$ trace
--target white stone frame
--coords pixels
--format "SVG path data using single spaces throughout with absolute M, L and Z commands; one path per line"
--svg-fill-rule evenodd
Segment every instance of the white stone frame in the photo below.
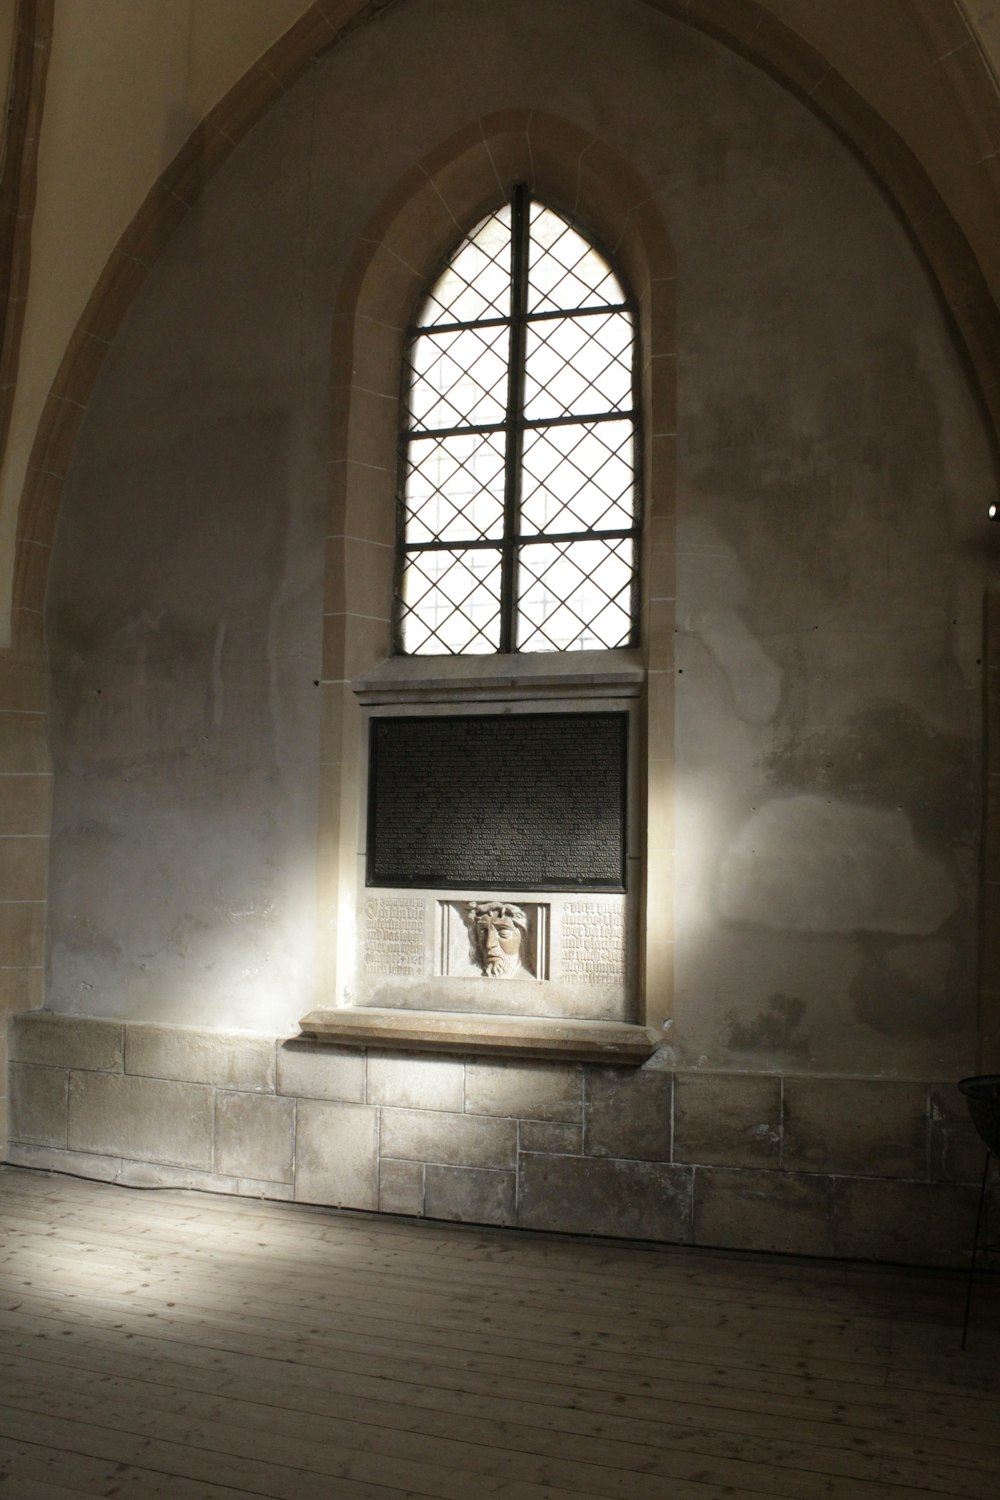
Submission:
M 474 1011 L 641 1024 L 638 996 L 638 961 L 643 857 L 639 797 L 629 795 L 626 840 L 629 866 L 625 892 L 610 894 L 568 890 L 483 892 L 471 887 L 464 891 L 366 886 L 366 845 L 364 817 L 360 817 L 356 879 L 355 965 L 351 1001 L 362 1004 L 431 1008 L 419 997 L 433 991 L 433 1008 L 445 1011 Z M 434 945 L 430 906 L 486 896 L 526 905 L 542 902 L 556 913 L 556 932 L 560 931 L 566 902 L 583 899 L 612 902 L 622 909 L 627 951 L 626 973 L 621 988 L 560 982 L 557 972 L 498 984 L 478 979 L 444 977 L 431 955 Z M 362 738 L 366 747 L 371 718 L 402 715 L 449 716 L 456 712 L 519 713 L 625 712 L 629 719 L 627 782 L 630 788 L 640 780 L 640 731 L 642 672 L 626 663 L 617 663 L 617 682 L 602 689 L 591 683 L 580 693 L 577 679 L 567 671 L 561 696 L 549 685 L 537 685 L 526 671 L 513 690 L 505 685 L 496 701 L 481 696 L 470 700 L 456 684 L 445 693 L 424 687 L 423 667 L 443 659 L 395 657 L 389 674 L 376 670 L 354 685 L 362 708 Z M 367 942 L 365 907 L 371 898 L 392 900 L 421 899 L 425 904 L 425 944 L 428 954 L 420 975 L 373 981 L 364 971 L 364 952 Z M 363 753 L 360 771 L 359 806 L 368 807 L 367 758 Z M 460 656 L 470 672 L 485 659 Z M 632 658 L 634 653 L 592 652 L 587 658 L 624 655 Z M 573 655 L 566 653 L 556 665 L 568 667 Z M 386 688 L 384 677 L 404 684 Z M 539 657 L 519 658 L 524 665 Z M 547 655 L 542 659 L 551 667 L 553 659 Z

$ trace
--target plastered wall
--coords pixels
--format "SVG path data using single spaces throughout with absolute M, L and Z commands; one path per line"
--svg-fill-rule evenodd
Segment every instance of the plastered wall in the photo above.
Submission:
M 416 0 L 387 14 L 311 72 L 244 142 L 177 233 L 112 346 L 73 457 L 51 576 L 48 613 L 55 776 L 46 1008 L 75 1015 L 288 1035 L 315 996 L 316 810 L 338 768 L 320 763 L 322 589 L 330 435 L 327 400 L 330 325 L 341 277 L 367 221 L 411 164 L 480 114 L 539 108 L 603 139 L 649 186 L 676 249 L 678 329 L 675 828 L 676 1006 L 653 1071 L 945 1081 L 975 1067 L 983 499 L 994 483 L 979 415 L 930 284 L 902 229 L 857 160 L 773 82 L 708 40 L 630 0 L 468 5 Z M 864 1131 L 837 1169 L 866 1171 Z M 886 1176 L 914 1176 L 876 1151 L 866 1167 Z
M 139 0 L 110 0 L 97 11 L 87 0 L 58 0 L 54 10 L 53 46 L 32 230 L 32 277 L 30 303 L 21 340 L 18 380 L 9 440 L 0 463 L 0 608 L 9 611 L 14 538 L 32 441 L 66 345 L 110 253 L 152 183 L 221 94 L 251 67 L 282 27 L 290 26 L 306 7 L 306 0 Z M 17 11 L 16 0 L 7 0 L 0 23 L 0 70 L 3 74 L 4 33 Z M 0 637 L 7 646 L 10 620 L 0 621 Z

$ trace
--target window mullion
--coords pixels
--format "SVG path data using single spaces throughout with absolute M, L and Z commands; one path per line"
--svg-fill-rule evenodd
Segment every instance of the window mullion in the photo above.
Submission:
M 523 442 L 522 424 L 525 374 L 526 322 L 528 291 L 528 240 L 530 229 L 528 190 L 524 185 L 515 188 L 512 209 L 511 231 L 512 243 L 511 314 L 509 350 L 504 525 L 501 589 L 501 651 L 510 652 L 515 649 L 515 626 L 517 591 L 517 555 L 516 540 L 519 528 Z

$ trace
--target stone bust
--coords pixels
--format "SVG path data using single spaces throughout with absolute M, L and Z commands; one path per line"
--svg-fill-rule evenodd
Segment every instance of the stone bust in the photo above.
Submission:
M 527 931 L 527 918 L 522 908 L 511 903 L 494 901 L 474 901 L 466 903 L 466 911 L 476 958 L 485 977 L 493 978 L 510 978 L 522 972 L 523 966 L 521 954 L 522 943 Z

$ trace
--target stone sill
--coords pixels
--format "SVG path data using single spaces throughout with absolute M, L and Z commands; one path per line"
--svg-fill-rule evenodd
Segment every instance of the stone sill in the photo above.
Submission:
M 640 1066 L 660 1045 L 656 1032 L 646 1027 L 619 1022 L 570 1020 L 360 1007 L 336 1009 L 319 1009 L 311 1012 L 299 1022 L 304 1034 L 322 1043 L 359 1048 L 377 1047 L 419 1052 L 488 1055 L 621 1066 Z
M 600 690 L 611 696 L 638 696 L 646 678 L 640 651 L 629 649 L 597 651 L 415 657 L 390 656 L 352 684 L 360 703 L 368 705 L 459 699 L 499 700 L 543 696 L 593 696 Z

